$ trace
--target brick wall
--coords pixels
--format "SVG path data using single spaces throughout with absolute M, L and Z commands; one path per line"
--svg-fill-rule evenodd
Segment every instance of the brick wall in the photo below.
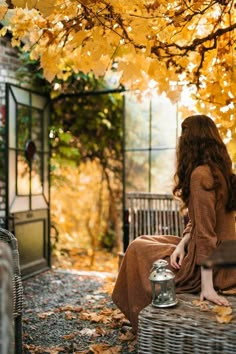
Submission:
M 18 52 L 17 48 L 12 48 L 11 45 L 10 36 L 0 38 L 0 227 L 5 227 L 6 218 L 6 180 L 7 176 L 6 155 L 5 117 L 5 109 L 6 101 L 5 84 L 6 82 L 14 84 L 19 84 L 15 76 L 16 71 L 20 65 L 20 61 L 18 57 Z
M 20 61 L 18 56 L 18 52 L 17 48 L 12 48 L 11 45 L 10 37 L 4 37 L 0 38 L 0 83 L 7 82 L 13 83 L 17 84 L 18 82 L 15 77 L 15 73 L 17 69 L 18 69 L 20 65 Z

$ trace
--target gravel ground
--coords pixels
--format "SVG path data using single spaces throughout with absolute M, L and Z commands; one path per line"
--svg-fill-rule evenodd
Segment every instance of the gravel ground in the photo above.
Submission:
M 38 353 L 48 354 L 73 353 L 137 353 L 136 338 L 130 333 L 122 334 L 120 330 L 122 317 L 110 297 L 108 288 L 111 288 L 114 281 L 114 275 L 110 275 L 106 273 L 85 272 L 58 270 L 50 270 L 41 274 L 23 281 L 24 293 L 23 330 L 23 345 L 25 354 Z M 92 314 L 93 320 L 85 317 L 89 314 Z

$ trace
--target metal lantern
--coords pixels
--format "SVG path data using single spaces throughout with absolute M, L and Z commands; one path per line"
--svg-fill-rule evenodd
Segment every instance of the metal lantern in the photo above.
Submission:
M 161 259 L 154 262 L 153 265 L 152 271 L 149 277 L 152 287 L 152 305 L 156 307 L 168 307 L 173 306 L 177 304 L 175 289 L 174 274 L 171 270 L 167 269 L 168 263 L 166 260 Z

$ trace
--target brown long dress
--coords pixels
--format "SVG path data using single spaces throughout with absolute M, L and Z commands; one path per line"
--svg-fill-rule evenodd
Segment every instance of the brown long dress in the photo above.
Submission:
M 175 273 L 176 293 L 196 293 L 200 292 L 201 284 L 201 262 L 218 246 L 221 241 L 236 239 L 235 230 L 235 212 L 225 212 L 225 206 L 227 198 L 227 189 L 225 181 L 221 174 L 220 177 L 222 184 L 221 190 L 218 194 L 213 190 L 207 190 L 203 187 L 212 187 L 213 179 L 210 169 L 207 165 L 196 167 L 191 176 L 190 187 L 190 198 L 188 209 L 190 221 L 185 230 L 183 236 L 189 231 L 191 235 L 186 255 L 179 270 L 171 269 Z M 126 251 L 115 285 L 112 296 L 114 302 L 130 321 L 134 331 L 137 331 L 138 319 L 139 312 L 151 302 L 151 286 L 149 278 L 153 262 L 159 259 L 167 259 L 169 262 L 169 258 L 182 238 L 175 236 L 146 236 L 144 235 L 137 238 L 130 244 Z M 236 285 L 236 269 L 222 269 L 214 271 L 214 283 L 215 289 L 227 289 Z

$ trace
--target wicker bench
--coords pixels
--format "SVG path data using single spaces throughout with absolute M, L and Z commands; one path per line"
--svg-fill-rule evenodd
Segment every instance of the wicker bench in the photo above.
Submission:
M 12 298 L 13 316 L 15 336 L 14 340 L 15 344 L 15 354 L 22 354 L 22 320 L 23 298 L 23 289 L 19 261 L 18 244 L 17 240 L 13 234 L 6 229 L 0 228 L 0 242 L 6 244 L 10 247 L 13 263 L 13 267 L 12 272 L 13 270 L 12 285 Z
M 10 246 L 0 240 L 0 354 L 14 354 L 13 335 L 14 331 L 13 318 L 13 293 L 12 288 L 13 266 L 13 261 Z
M 155 308 L 151 304 L 141 311 L 139 315 L 138 338 L 138 353 L 148 354 L 146 353 L 156 354 L 171 353 L 180 354 L 236 354 L 236 317 L 230 323 L 224 324 L 217 322 L 216 315 L 213 311 L 201 311 L 199 307 L 193 305 L 192 301 L 200 297 L 188 294 L 177 294 L 178 303 L 175 307 L 165 308 Z M 233 314 L 236 313 L 236 297 L 230 296 L 229 300 L 233 309 Z

